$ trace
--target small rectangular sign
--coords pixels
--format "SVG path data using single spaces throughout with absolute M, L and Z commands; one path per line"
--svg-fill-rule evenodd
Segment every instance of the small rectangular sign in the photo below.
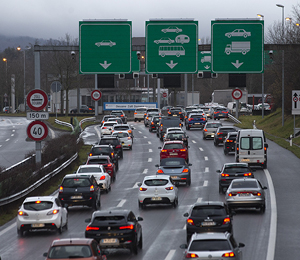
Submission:
M 300 115 L 300 91 L 298 90 L 293 90 L 292 93 L 292 115 Z
M 48 120 L 49 118 L 49 112 L 27 112 L 27 120 Z
M 153 108 L 157 108 L 157 103 L 155 102 L 132 102 L 134 103 L 126 102 L 118 102 L 120 103 L 114 102 L 104 102 L 103 105 L 104 110 L 134 110 L 139 107 Z

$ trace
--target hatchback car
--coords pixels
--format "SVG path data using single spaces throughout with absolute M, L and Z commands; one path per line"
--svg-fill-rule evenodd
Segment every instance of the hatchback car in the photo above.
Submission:
M 84 175 L 93 175 L 95 178 L 98 185 L 100 186 L 101 190 L 104 190 L 107 194 L 111 189 L 111 176 L 107 173 L 105 171 L 105 167 L 104 169 L 103 165 L 94 164 L 91 165 L 80 165 L 75 173 L 75 174 Z
M 228 116 L 229 112 L 227 108 L 223 107 L 217 107 L 213 109 L 214 113 L 213 111 L 213 119 L 216 120 L 216 119 L 220 120 L 222 118 L 228 118 Z
M 108 174 L 111 176 L 112 181 L 115 181 L 116 177 L 116 168 L 115 164 L 111 161 L 110 157 L 106 155 L 97 155 L 93 156 L 89 156 L 87 160 L 86 165 L 103 165 L 103 166 Z
M 108 122 L 117 122 L 117 124 L 123 124 L 123 122 L 121 118 L 116 117 L 113 117 L 109 118 L 105 121 Z
M 196 233 L 192 235 L 191 239 L 189 244 L 181 245 L 181 248 L 185 249 L 184 254 L 185 258 L 207 259 L 221 259 L 242 260 L 242 253 L 241 248 L 245 246 L 243 243 L 237 243 L 232 234 L 228 232 L 222 233 L 224 232 L 211 232 L 207 233 Z
M 191 170 L 189 166 L 192 166 L 192 164 L 188 164 L 183 158 L 166 158 L 161 160 L 160 165 L 156 165 L 154 166 L 158 167 L 157 174 L 160 175 L 160 174 L 167 175 L 171 176 L 172 181 L 177 185 L 181 184 L 185 184 L 189 186 L 191 185 Z
M 166 133 L 164 137 L 164 142 L 167 141 L 172 141 L 176 140 L 183 141 L 183 143 L 186 145 L 184 146 L 188 146 L 188 141 L 189 135 L 188 137 L 184 131 L 171 131 L 167 133 Z
M 192 234 L 196 233 L 209 232 L 232 232 L 232 217 L 228 209 L 227 205 L 222 202 L 218 201 L 206 201 L 194 204 L 189 211 L 183 215 L 186 219 L 186 226 L 187 242 L 191 239 Z
M 139 107 L 138 109 L 137 107 L 134 113 L 134 119 L 135 123 L 137 121 L 141 122 L 142 119 L 143 121 L 147 108 L 145 107 Z
M 100 129 L 100 132 L 101 136 L 107 135 L 111 135 L 113 128 L 113 126 L 117 124 L 117 122 L 113 121 L 107 121 L 103 123 Z
M 94 113 L 95 111 L 93 108 L 86 105 L 81 105 L 80 108 L 80 113 Z M 70 113 L 77 113 L 77 108 L 74 108 L 70 110 Z
M 101 204 L 101 193 L 100 189 L 94 177 L 95 176 L 71 174 L 69 174 L 64 177 L 62 182 L 59 188 L 59 193 L 58 197 L 62 204 L 62 205 L 66 207 L 79 205 L 91 207 L 96 210 L 100 208 Z
M 111 113 L 111 115 L 115 115 L 117 117 L 121 118 L 124 124 L 128 123 L 127 122 L 127 118 L 125 114 L 122 110 L 112 110 Z
M 111 135 L 116 136 L 120 139 L 120 140 L 122 144 L 123 148 L 129 148 L 131 151 L 133 143 L 133 139 L 131 135 L 126 131 L 116 131 Z
M 144 118 L 144 124 L 146 127 L 150 125 L 151 121 L 154 116 L 160 116 L 160 113 L 158 112 L 148 112 Z
M 203 129 L 203 128 L 207 121 L 206 117 L 204 113 L 190 113 L 188 119 L 186 123 L 186 129 L 189 130 L 192 128 L 199 128 Z
M 120 139 L 116 136 L 105 136 L 101 137 L 101 138 L 99 142 L 99 146 L 100 145 L 104 144 L 107 145 L 109 144 L 113 146 L 115 152 L 118 156 L 118 157 L 122 159 L 123 157 L 123 148 Z
M 113 129 L 112 133 L 120 131 L 127 131 L 133 139 L 133 132 L 131 127 L 127 124 L 116 124 L 118 125 L 115 125 L 114 124 Z
M 159 126 L 159 122 L 161 118 L 161 116 L 153 116 L 151 119 L 151 121 L 149 125 L 149 132 L 156 131 Z
M 61 234 L 63 230 L 63 227 L 68 228 L 68 216 L 67 209 L 63 207 L 60 201 L 57 197 L 51 196 L 38 196 L 36 197 L 29 197 L 24 200 L 21 206 L 18 211 L 17 220 L 17 232 L 19 236 L 24 236 L 24 232 L 28 231 L 45 230 L 57 230 Z
M 252 173 L 256 170 L 255 169 L 251 169 L 247 163 L 225 163 L 222 168 L 221 170 L 217 170 L 217 173 L 219 173 L 219 192 L 224 194 L 226 190 L 230 184 L 233 179 L 244 178 L 254 178 L 254 174 Z
M 183 121 L 184 119 L 184 115 L 185 117 L 183 109 L 179 107 L 173 107 L 175 108 L 170 108 L 168 112 L 168 116 L 177 117 L 181 118 L 179 119 Z
M 112 209 L 108 210 L 103 210 L 94 212 L 91 219 L 87 219 L 85 220 L 88 224 L 85 231 L 85 238 L 94 238 L 99 244 L 101 248 L 124 248 L 128 249 L 135 254 L 138 254 L 138 249 L 142 249 L 143 244 L 142 233 L 142 227 L 139 222 L 144 219 L 140 217 L 136 217 L 134 213 L 130 210 L 124 209 Z
M 139 208 L 144 208 L 148 204 L 171 204 L 175 208 L 178 204 L 178 190 L 170 176 L 158 175 L 145 176 L 142 183 L 138 183 L 139 188 L 138 197 L 138 202 Z
M 96 240 L 92 239 L 80 238 L 70 238 L 64 239 L 54 240 L 49 248 L 48 252 L 44 253 L 43 256 L 46 257 L 46 260 L 55 259 L 59 260 L 62 259 L 67 259 L 90 260 L 107 260 L 105 253 L 105 251 L 101 249 Z
M 217 146 L 221 143 L 223 143 L 226 137 L 229 132 L 235 132 L 237 131 L 236 128 L 229 126 L 223 126 L 219 127 L 216 131 L 216 132 L 214 136 L 214 145 Z
M 100 123 L 101 127 L 103 123 L 107 121 L 109 120 L 107 119 L 114 118 L 118 118 L 114 115 L 104 115 L 101 121 L 101 125 Z
M 190 147 L 183 145 L 185 144 L 181 141 L 166 141 L 165 143 L 164 141 L 163 147 L 159 147 L 157 148 L 161 149 L 160 154 L 160 160 L 164 159 L 165 158 L 175 157 L 182 158 L 186 160 L 186 162 L 189 162 L 189 157 L 188 148 Z
M 206 140 L 208 138 L 214 138 L 216 130 L 218 129 L 218 127 L 222 126 L 222 123 L 213 123 L 207 122 L 204 127 L 202 132 L 203 134 L 203 139 Z
M 224 146 L 223 151 L 225 155 L 226 155 L 233 152 L 234 154 L 235 152 L 235 146 L 236 142 L 237 132 L 229 132 L 226 137 L 224 141 Z
M 260 209 L 261 213 L 265 212 L 265 192 L 264 190 L 268 188 L 262 185 L 257 179 L 253 178 L 245 178 L 243 179 L 233 179 L 226 192 L 225 199 L 228 206 L 230 210 L 238 208 L 255 208 Z

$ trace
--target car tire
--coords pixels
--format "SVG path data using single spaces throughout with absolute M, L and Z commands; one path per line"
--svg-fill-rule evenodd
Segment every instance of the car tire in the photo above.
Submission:
M 141 234 L 138 245 L 139 249 L 142 249 L 143 247 L 143 238 L 142 234 Z
M 206 140 L 206 138 L 203 134 L 203 140 Z
M 175 198 L 174 203 L 173 201 L 172 205 L 175 209 L 178 205 L 178 198 Z
M 214 146 L 218 146 L 218 143 L 214 141 Z
M 132 150 L 132 146 L 131 147 L 130 145 L 129 150 Z
M 25 233 L 22 228 L 18 229 L 17 228 L 17 232 L 18 236 L 23 237 L 24 237 L 24 233 Z
M 265 205 L 263 205 L 262 207 L 261 205 L 260 212 L 263 213 L 265 212 Z
M 135 239 L 135 243 L 133 244 L 131 248 L 131 252 L 135 254 L 136 256 L 138 253 L 138 245 L 137 236 Z
M 68 217 L 67 215 L 67 220 L 64 227 L 67 232 L 68 229 Z
M 267 169 L 267 161 L 265 161 L 265 163 L 263 165 L 263 169 Z
M 63 230 L 62 222 L 62 218 L 61 220 L 60 226 L 61 227 L 57 228 L 57 230 L 59 234 L 62 234 Z
M 192 236 L 187 234 L 186 238 L 187 242 L 187 244 L 189 244 L 191 237 Z
M 123 159 L 123 151 L 120 156 L 121 159 Z
M 134 122 L 137 122 L 137 119 L 134 119 Z
M 223 192 L 223 188 L 220 184 L 219 186 L 219 194 L 222 194 Z
M 186 130 L 190 130 L 189 126 L 187 124 L 186 129 Z
M 152 130 L 149 126 L 149 132 L 152 132 Z
M 146 205 L 145 207 L 145 204 L 138 201 L 138 205 L 140 209 L 145 209 Z
M 190 178 L 187 182 L 187 185 L 190 186 L 191 184 L 191 180 Z
M 224 155 L 228 155 L 228 151 L 226 149 L 222 150 L 224 151 Z

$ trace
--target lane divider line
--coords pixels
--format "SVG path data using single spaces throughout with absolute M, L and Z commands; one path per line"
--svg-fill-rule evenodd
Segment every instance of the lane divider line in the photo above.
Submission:
M 173 257 L 176 251 L 177 250 L 172 249 L 172 251 L 171 249 L 165 259 L 166 260 L 171 260 Z
M 122 199 L 117 206 L 117 207 L 121 207 L 125 204 L 126 200 L 124 199 Z

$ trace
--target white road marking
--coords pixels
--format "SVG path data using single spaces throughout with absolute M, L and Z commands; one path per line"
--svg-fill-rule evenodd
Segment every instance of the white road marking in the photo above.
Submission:
M 203 184 L 203 186 L 208 186 L 208 181 L 206 179 Z
M 202 202 L 202 198 L 198 198 L 197 200 L 197 204 L 198 203 Z
M 100 127 L 96 126 L 94 128 L 98 136 L 98 138 L 101 138 L 101 134 L 99 130 L 97 129 Z
M 205 172 L 209 172 L 209 167 L 205 167 Z
M 152 144 L 151 141 L 148 141 L 148 144 Z
M 15 132 L 15 129 L 13 129 L 12 132 Z
M 152 158 L 148 158 L 148 162 L 152 162 Z
M 122 200 L 121 200 L 119 204 L 118 203 L 117 207 L 121 207 L 125 204 L 126 200 L 124 199 Z
M 151 149 L 149 149 L 149 152 L 153 152 L 153 150 Z
M 199 149 L 200 151 L 204 151 L 203 150 L 200 146 Z
M 5 233 L 11 229 L 16 227 L 16 223 L 13 223 L 13 224 L 9 226 L 0 232 L 0 236 L 1 236 Z
M 208 161 L 208 157 L 206 155 L 204 158 L 205 161 Z
M 144 138 L 147 138 L 147 136 L 144 136 Z
M 192 143 L 198 143 L 196 141 L 192 140 Z
M 148 173 L 148 169 L 144 169 L 143 174 L 147 174 Z
M 11 139 L 7 139 L 5 140 L 6 142 L 10 140 Z
M 166 260 L 171 260 L 173 257 L 176 251 L 177 250 L 172 249 L 172 251 L 171 249 L 165 259 Z
M 186 223 L 183 228 L 183 230 L 186 230 Z
M 137 185 L 138 183 L 137 181 L 132 188 L 137 188 L 139 186 Z
M 0 145 L 1 148 L 3 146 L 1 145 Z
M 14 135 L 15 134 L 11 134 L 12 138 Z
M 139 131 L 137 131 L 141 134 L 143 132 Z

